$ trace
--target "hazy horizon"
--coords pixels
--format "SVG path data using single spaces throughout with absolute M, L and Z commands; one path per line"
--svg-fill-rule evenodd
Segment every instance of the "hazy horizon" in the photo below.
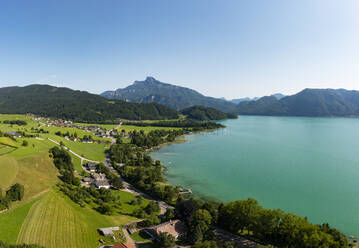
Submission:
M 357 45 L 359 41 L 359 15 L 359 2 L 355 0 L 321 0 L 287 1 L 281 0 L 227 1 L 211 0 L 169 2 L 162 0 L 150 2 L 142 0 L 134 1 L 115 1 L 111 0 L 104 2 L 80 0 L 76 1 L 9 1 L 0 2 L 0 87 L 17 85 L 22 86 L 36 83 L 63 86 L 98 94 L 104 91 L 127 87 L 136 80 L 143 80 L 148 76 L 153 76 L 159 81 L 190 88 L 208 96 L 232 99 L 247 97 L 257 97 L 278 93 L 289 95 L 294 94 L 305 88 L 343 88 L 351 90 L 359 90 L 359 72 L 358 68 L 359 52 Z

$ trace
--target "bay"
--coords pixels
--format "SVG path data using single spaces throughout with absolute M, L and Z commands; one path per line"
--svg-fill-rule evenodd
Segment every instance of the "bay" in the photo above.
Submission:
M 228 127 L 215 131 L 185 136 L 188 142 L 168 145 L 152 153 L 152 157 L 161 161 L 167 168 L 167 178 L 170 183 L 192 189 L 195 195 L 210 197 L 227 202 L 251 197 L 257 199 L 262 206 L 275 209 L 279 208 L 285 211 L 308 217 L 311 222 L 318 224 L 327 222 L 349 235 L 359 236 L 359 119 L 351 118 L 315 118 L 241 116 L 234 120 L 228 120 L 221 122 Z

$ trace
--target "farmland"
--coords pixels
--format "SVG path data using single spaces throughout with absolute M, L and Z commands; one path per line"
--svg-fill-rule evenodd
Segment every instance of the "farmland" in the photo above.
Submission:
M 32 120 L 29 116 L 21 115 L 0 115 L 0 132 L 24 132 L 28 134 L 35 134 L 39 137 L 22 137 L 15 140 L 5 137 L 0 137 L 0 187 L 5 190 L 14 183 L 19 183 L 25 187 L 24 197 L 21 201 L 13 203 L 8 211 L 0 214 L 0 240 L 11 243 L 37 243 L 48 248 L 55 247 L 95 247 L 99 239 L 103 239 L 109 243 L 115 242 L 100 235 L 97 230 L 99 227 L 120 226 L 137 219 L 133 215 L 134 211 L 145 207 L 149 201 L 143 198 L 140 204 L 133 204 L 137 199 L 133 194 L 122 191 L 112 191 L 113 195 L 119 199 L 118 208 L 112 215 L 104 215 L 92 209 L 90 205 L 81 207 L 59 191 L 56 184 L 60 182 L 58 171 L 55 167 L 48 151 L 57 144 L 52 143 L 48 138 L 61 142 L 67 147 L 88 159 L 99 161 L 103 161 L 105 157 L 105 151 L 110 144 L 85 143 L 68 140 L 61 136 L 55 135 L 57 131 L 75 133 L 80 137 L 87 136 L 94 134 L 75 128 L 46 127 Z M 72 161 L 76 170 L 82 173 L 81 159 L 71 154 Z M 1 123 L 5 120 L 26 120 L 27 125 L 20 126 Z M 139 130 L 149 131 L 154 128 L 129 126 L 122 126 L 126 131 Z M 111 140 L 93 136 L 94 139 L 105 141 Z M 112 128 L 116 125 L 100 125 L 104 128 Z M 36 133 L 35 129 L 43 128 L 44 132 Z M 115 236 L 119 238 L 120 230 Z M 27 145 L 22 145 L 25 140 Z M 124 139 L 125 143 L 129 141 Z

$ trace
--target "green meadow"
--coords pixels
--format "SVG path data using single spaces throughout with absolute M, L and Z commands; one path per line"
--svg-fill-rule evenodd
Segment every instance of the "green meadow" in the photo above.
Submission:
M 139 131 L 143 130 L 146 134 L 147 133 L 151 131 L 158 130 L 177 130 L 181 128 L 167 127 L 160 127 L 148 126 L 144 127 L 131 125 L 121 125 L 121 127 L 117 130 L 120 131 L 125 130 L 127 132 L 136 131 L 134 130 Z
M 115 242 L 100 235 L 97 230 L 101 227 L 120 226 L 137 219 L 131 215 L 134 211 L 147 205 L 149 200 L 143 199 L 141 205 L 132 204 L 136 199 L 135 195 L 122 191 L 113 191 L 113 194 L 120 198 L 120 203 L 116 212 L 112 216 L 103 215 L 90 208 L 91 206 L 80 207 L 58 190 L 56 185 L 59 181 L 58 172 L 53 163 L 48 150 L 57 145 L 47 139 L 50 138 L 58 142 L 62 141 L 64 145 L 80 155 L 92 160 L 103 161 L 105 157 L 105 150 L 110 146 L 107 144 L 85 143 L 69 141 L 53 133 L 57 131 L 75 133 L 80 137 L 91 134 L 80 129 L 49 127 L 40 126 L 28 116 L 22 115 L 0 115 L 0 121 L 7 120 L 26 120 L 29 125 L 19 126 L 0 123 L 0 131 L 4 132 L 15 131 L 24 131 L 30 135 L 32 127 L 36 128 L 40 127 L 50 132 L 46 134 L 40 133 L 38 138 L 18 138 L 14 141 L 6 137 L 0 137 L 0 186 L 4 191 L 17 182 L 24 185 L 25 191 L 23 200 L 19 202 L 13 202 L 9 210 L 0 214 L 0 240 L 11 243 L 37 243 L 48 248 L 57 247 L 95 247 L 101 238 L 111 243 Z M 164 128 L 122 126 L 126 131 L 139 130 L 147 131 Z M 70 154 L 75 168 L 79 173 L 83 171 L 80 158 Z M 113 128 L 117 125 L 100 125 L 107 129 Z M 24 140 L 28 143 L 27 147 L 22 145 Z M 119 238 L 120 230 L 115 236 Z M 93 136 L 91 137 L 101 139 Z

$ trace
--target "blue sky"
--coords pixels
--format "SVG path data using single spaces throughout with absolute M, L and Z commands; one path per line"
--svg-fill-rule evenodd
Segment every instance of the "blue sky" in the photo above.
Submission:
M 193 88 L 209 96 L 232 98 L 259 96 L 280 92 L 286 94 L 292 94 L 306 87 L 317 88 L 336 88 L 359 89 L 359 0 L 180 0 L 176 1 L 122 0 L 58 0 L 1 0 L 0 5 L 0 86 L 23 85 L 34 83 L 43 83 L 100 93 L 105 90 L 125 87 L 135 80 L 141 80 L 150 75 L 162 81 Z

